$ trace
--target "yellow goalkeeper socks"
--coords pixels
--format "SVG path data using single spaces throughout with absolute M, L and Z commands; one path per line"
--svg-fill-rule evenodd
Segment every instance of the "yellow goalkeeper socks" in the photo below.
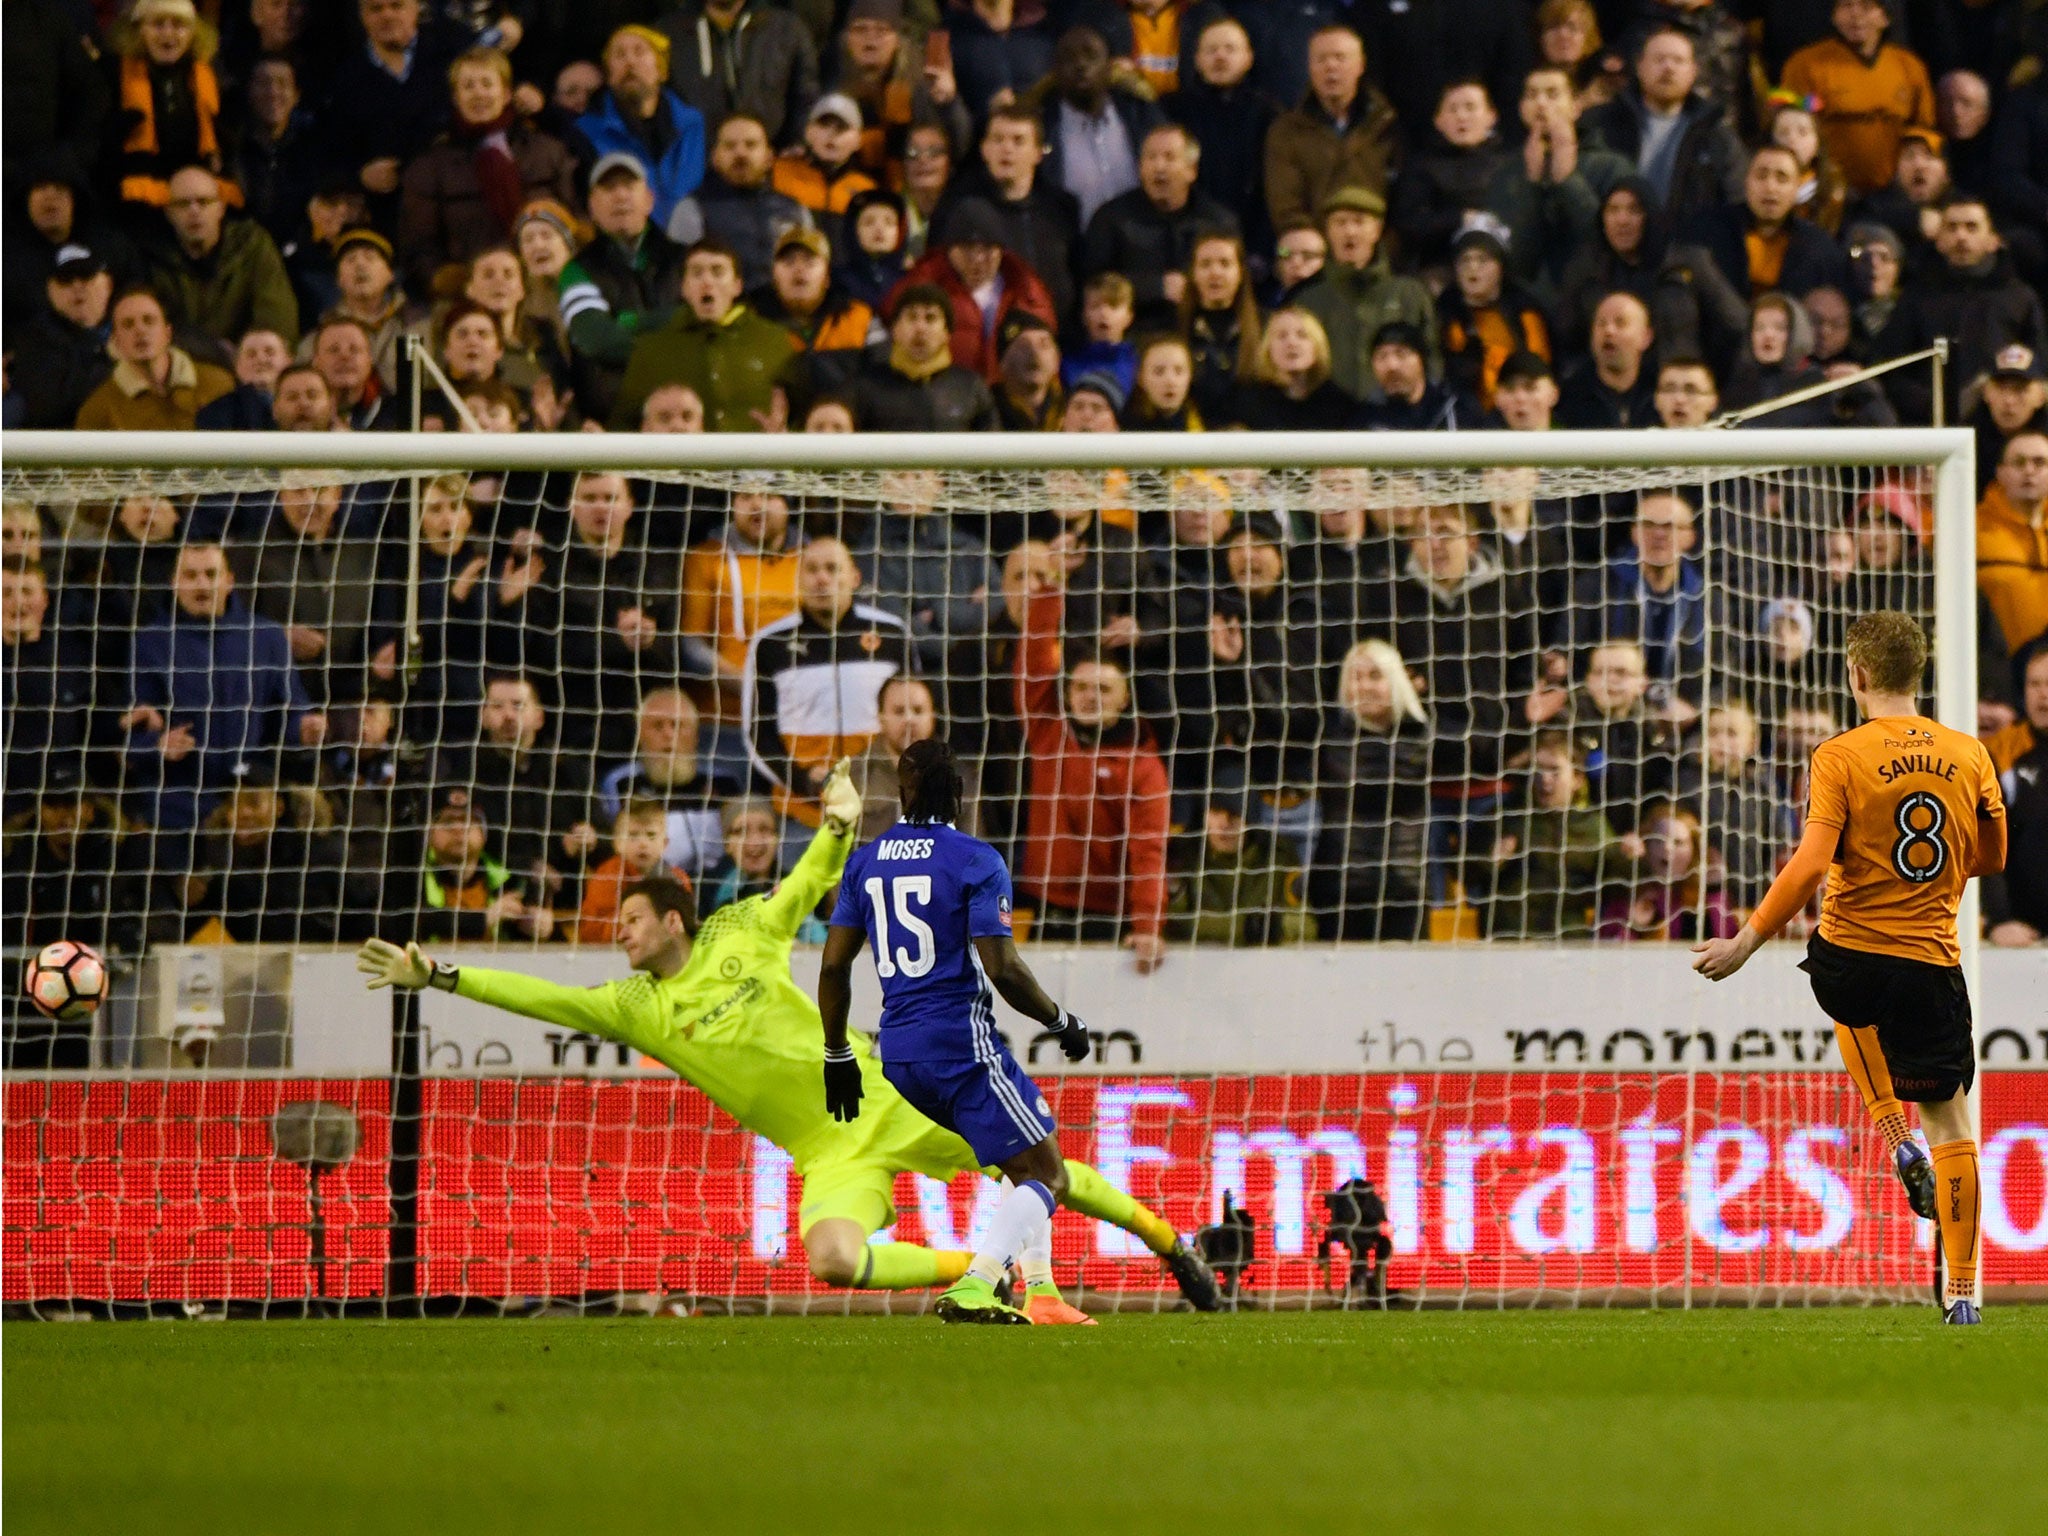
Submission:
M 1066 1160 L 1070 1188 L 1063 1204 L 1072 1210 L 1110 1223 L 1139 1237 L 1154 1254 L 1165 1254 L 1173 1248 L 1178 1236 L 1170 1223 L 1113 1185 L 1098 1171 L 1087 1164 Z
M 1977 1273 L 1980 1231 L 1980 1208 L 1977 1145 L 1971 1138 L 1942 1143 L 1930 1149 L 1936 1186 L 1937 1214 L 1946 1274 L 1946 1299 L 1951 1301 L 1974 1296 Z
M 1911 1139 L 1910 1127 L 1902 1105 L 1895 1095 L 1888 1067 L 1874 1028 L 1853 1028 L 1837 1023 L 1835 1029 L 1839 1050 L 1849 1074 L 1859 1090 L 1871 1119 L 1885 1140 L 1888 1154 L 1894 1153 Z
M 962 1252 L 933 1250 L 909 1243 L 893 1242 L 868 1245 L 865 1272 L 856 1282 L 856 1288 L 911 1289 L 951 1284 L 966 1272 L 972 1255 Z

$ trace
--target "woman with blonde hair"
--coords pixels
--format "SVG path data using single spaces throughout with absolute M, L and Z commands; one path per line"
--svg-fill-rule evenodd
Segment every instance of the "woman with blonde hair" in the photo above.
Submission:
M 1328 335 L 1319 319 L 1305 308 L 1289 307 L 1275 312 L 1268 320 L 1257 347 L 1250 373 L 1236 392 L 1232 417 L 1237 424 L 1254 431 L 1343 430 L 1354 425 L 1359 403 L 1331 378 L 1332 356 Z
M 1338 667 L 1334 703 L 1326 710 L 1316 772 L 1321 823 L 1309 885 L 1310 903 L 1322 937 L 1346 940 L 1415 940 L 1423 929 L 1431 726 L 1406 663 L 1392 643 L 1374 637 L 1353 644 Z
M 1237 386 L 1252 375 L 1262 341 L 1262 316 L 1247 269 L 1245 246 L 1238 235 L 1219 232 L 1199 236 L 1193 247 L 1178 308 L 1178 329 L 1190 345 L 1195 371 L 1192 396 L 1205 421 L 1228 422 Z

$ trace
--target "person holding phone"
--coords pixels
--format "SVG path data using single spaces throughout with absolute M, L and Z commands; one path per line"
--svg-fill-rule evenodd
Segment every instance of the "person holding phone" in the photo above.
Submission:
M 828 66 L 829 89 L 850 96 L 861 110 L 863 125 L 859 162 L 872 173 L 899 173 L 911 123 L 938 124 L 945 132 L 956 160 L 971 142 L 972 122 L 961 96 L 953 66 L 950 34 L 939 28 L 927 33 L 921 51 L 909 35 L 903 0 L 851 0 L 836 57 Z

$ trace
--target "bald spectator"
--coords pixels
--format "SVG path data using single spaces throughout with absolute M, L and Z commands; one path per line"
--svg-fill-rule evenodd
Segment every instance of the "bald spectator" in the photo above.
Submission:
M 1936 82 L 1937 122 L 1946 156 L 1957 186 L 1985 195 L 1994 195 L 1997 190 L 1992 164 L 1992 92 L 1985 77 L 1969 69 L 1951 69 Z
M 168 238 L 159 239 L 149 252 L 152 285 L 163 295 L 173 326 L 208 337 L 225 353 L 226 342 L 256 328 L 276 332 L 291 346 L 298 340 L 297 303 L 279 251 L 267 232 L 252 220 L 229 217 L 220 181 L 209 171 L 191 165 L 170 177 L 165 214 Z
M 234 389 L 233 377 L 224 369 L 203 361 L 172 345 L 172 329 L 161 300 L 149 289 L 131 289 L 112 303 L 110 351 L 116 360 L 112 374 L 87 397 L 79 409 L 74 425 L 81 430 L 191 430 L 200 409 Z
M 1131 948 L 1140 972 L 1154 971 L 1163 962 L 1170 781 L 1149 733 L 1132 713 L 1130 679 L 1116 660 L 1089 656 L 1067 665 L 1061 642 L 1065 597 L 1042 577 L 1026 571 L 1022 642 L 1015 648 L 1015 712 L 1022 718 L 1029 769 L 1025 837 L 1018 863 L 1019 892 L 1037 903 L 1032 935 L 1046 942 L 1105 941 Z
M 1119 272 L 1132 282 L 1140 330 L 1172 328 L 1187 285 L 1186 273 L 1197 241 L 1206 233 L 1240 234 L 1237 218 L 1228 208 L 1196 189 L 1203 147 L 1189 130 L 1176 123 L 1153 128 L 1143 139 L 1138 164 L 1139 186 L 1104 203 L 1089 222 L 1078 262 L 1083 278 L 1109 271 Z
M 642 406 L 638 431 L 644 433 L 703 433 L 706 429 L 703 401 L 690 386 L 679 382 L 659 386 L 650 392 Z
M 225 790 L 252 774 L 271 776 L 281 751 L 318 745 L 326 738 L 326 717 L 314 709 L 294 664 L 290 638 L 284 626 L 256 614 L 240 599 L 227 553 L 219 544 L 193 543 L 182 548 L 172 578 L 172 604 L 166 615 L 144 625 L 136 635 L 129 681 L 130 703 L 117 722 L 127 735 L 128 783 L 139 791 L 146 818 L 162 828 L 195 827 Z
M 666 230 L 678 204 L 695 192 L 705 177 L 707 144 L 706 117 L 669 87 L 672 44 L 666 32 L 635 22 L 619 27 L 605 43 L 602 59 L 606 87 L 574 125 L 589 148 L 591 163 L 611 153 L 626 153 L 640 161 L 654 195 L 653 224 Z
M 629 802 L 657 804 L 665 814 L 668 862 L 694 879 L 718 861 L 723 851 L 720 812 L 724 802 L 743 790 L 702 757 L 700 712 L 682 690 L 666 686 L 651 689 L 640 702 L 637 714 L 637 737 L 631 757 L 602 772 L 596 785 L 595 823 L 609 827 Z
M 1568 373 L 1560 385 L 1557 424 L 1570 428 L 1617 429 L 1647 425 L 1657 420 L 1654 410 L 1654 376 L 1647 362 L 1655 341 L 1648 309 L 1633 293 L 1615 292 L 1602 299 L 1592 319 L 1590 356 Z
M 763 0 L 686 0 L 655 23 L 669 41 L 670 88 L 710 123 L 720 123 L 735 112 L 758 119 L 774 144 L 786 147 L 799 139 L 808 112 L 820 89 L 817 49 L 806 26 L 791 11 Z
M 1395 109 L 1378 90 L 1365 82 L 1365 49 L 1356 32 L 1342 25 L 1329 25 L 1314 33 L 1308 49 L 1309 90 L 1298 106 L 1275 119 L 1265 142 L 1266 197 L 1274 229 L 1284 229 L 1296 221 L 1316 219 L 1339 188 L 1364 189 L 1384 198 L 1396 145 Z
M 1087 25 L 1076 25 L 1059 37 L 1052 62 L 1051 87 L 1044 105 L 1045 177 L 1075 198 L 1083 228 L 1101 206 L 1138 185 L 1138 152 L 1147 133 L 1163 119 L 1153 101 L 1114 81 L 1110 53 L 1101 33 Z
M 890 676 L 913 670 L 911 646 L 905 622 L 883 608 L 856 600 L 863 578 L 851 554 L 837 538 L 809 542 L 798 559 L 797 611 L 758 630 L 748 647 L 742 721 L 757 777 L 774 791 L 779 810 L 813 825 L 817 820 L 816 795 L 839 757 L 863 752 L 879 730 L 879 690 Z
M 1820 100 L 1819 127 L 1830 154 L 1842 171 L 1852 196 L 1873 192 L 1891 179 L 1901 133 L 1909 127 L 1935 127 L 1936 96 L 1926 67 L 1915 53 L 1885 38 L 1892 19 L 1884 0 L 1835 0 L 1830 17 L 1833 35 L 1799 50 L 1786 61 L 1782 83 L 1791 93 Z

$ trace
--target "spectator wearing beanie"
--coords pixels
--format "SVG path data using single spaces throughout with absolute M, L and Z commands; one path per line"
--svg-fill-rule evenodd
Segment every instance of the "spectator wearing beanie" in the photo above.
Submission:
M 994 209 L 983 199 L 967 198 L 953 204 L 939 233 L 944 248 L 926 255 L 910 269 L 896 291 L 899 296 L 914 286 L 932 285 L 946 295 L 951 316 L 950 361 L 992 384 L 1001 376 L 997 332 L 1009 316 L 1020 311 L 1036 316 L 1050 326 L 1059 323 L 1050 294 L 1039 277 L 1019 255 L 1003 246 L 1004 228 Z
M 1470 430 L 1478 427 L 1481 411 L 1470 399 L 1446 382 L 1431 382 L 1427 369 L 1427 340 L 1420 328 L 1406 321 L 1394 321 L 1380 328 L 1373 340 L 1369 360 L 1375 387 L 1358 414 L 1357 424 L 1368 430 Z
M 1451 244 L 1453 280 L 1440 299 L 1440 312 L 1446 381 L 1476 401 L 1482 409 L 1492 410 L 1499 369 L 1511 355 L 1527 350 L 1548 360 L 1553 353 L 1541 307 L 1531 294 L 1509 276 L 1507 246 L 1498 222 L 1476 214 Z
M 613 153 L 630 154 L 641 162 L 655 196 L 653 219 L 656 226 L 667 229 L 677 204 L 697 190 L 707 169 L 705 117 L 669 88 L 670 44 L 667 34 L 637 23 L 619 27 L 606 42 L 603 57 L 606 85 L 589 110 L 576 119 L 575 128 L 589 147 L 591 162 Z

